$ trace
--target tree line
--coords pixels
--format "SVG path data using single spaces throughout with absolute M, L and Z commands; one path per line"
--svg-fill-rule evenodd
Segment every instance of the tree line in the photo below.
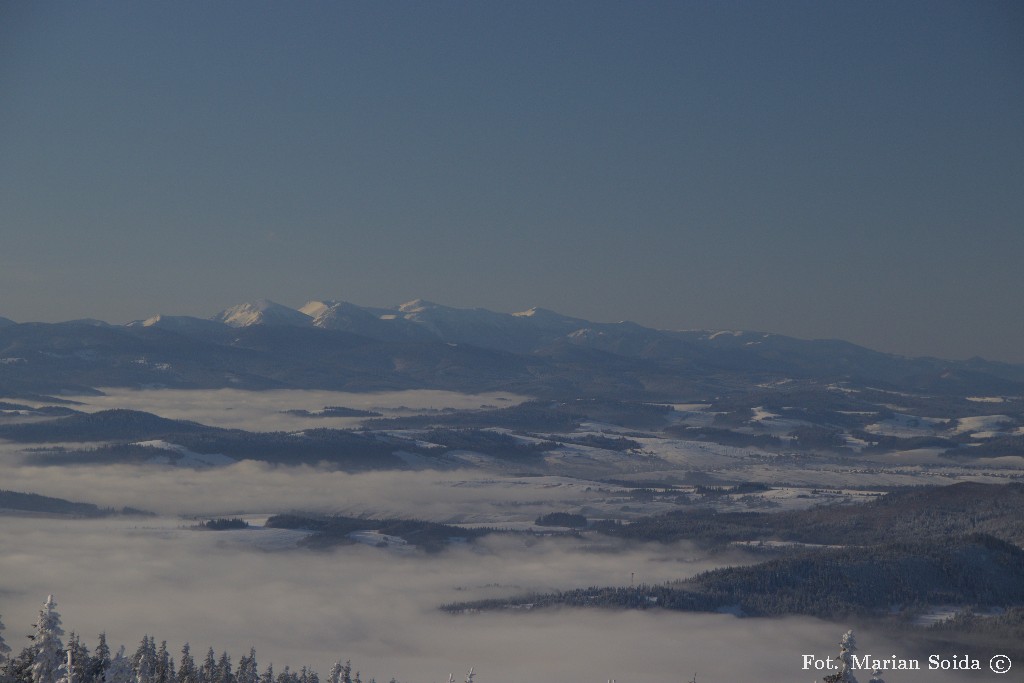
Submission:
M 157 642 L 154 637 L 146 635 L 131 655 L 122 644 L 115 653 L 107 642 L 105 632 L 99 635 L 96 647 L 90 651 L 75 632 L 67 633 L 67 643 L 63 640 L 65 632 L 52 595 L 47 598 L 29 637 L 30 643 L 14 656 L 3 636 L 4 626 L 0 620 L 0 683 L 322 683 L 317 671 L 305 666 L 293 671 L 288 665 L 276 673 L 271 663 L 260 671 L 254 647 L 234 664 L 226 651 L 218 656 L 211 646 L 203 657 L 196 659 L 188 642 L 183 646 L 177 659 L 169 652 L 166 641 Z M 323 683 L 365 683 L 359 671 L 353 669 L 350 662 L 337 660 Z M 366 683 L 377 683 L 371 677 Z

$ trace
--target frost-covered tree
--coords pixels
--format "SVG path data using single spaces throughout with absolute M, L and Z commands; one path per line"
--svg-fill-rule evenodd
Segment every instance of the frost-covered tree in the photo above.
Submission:
M 840 643 L 840 653 L 836 660 L 839 664 L 839 671 L 824 678 L 825 683 L 858 683 L 858 682 L 852 671 L 853 665 L 853 654 L 857 650 L 855 638 L 852 630 L 848 630 L 842 637 Z
M 852 671 L 853 665 L 852 655 L 857 651 L 855 638 L 852 630 L 848 630 L 843 636 L 840 642 L 840 672 L 845 676 L 841 680 L 845 683 L 858 683 Z
M 105 673 L 109 666 L 111 661 L 110 650 L 106 640 L 105 632 L 99 634 L 97 646 L 89 662 L 88 683 L 105 683 L 104 678 Z
M 125 656 L 125 649 L 123 644 L 111 661 L 104 675 L 105 683 L 135 683 L 135 674 L 131 660 Z
M 235 683 L 230 658 L 225 650 L 218 661 L 214 683 Z
M 236 683 L 259 683 L 259 677 L 255 649 L 251 648 L 249 654 L 240 658 L 236 671 L 235 676 Z
M 869 683 L 885 683 L 881 676 L 881 672 L 876 668 L 873 673 Z
M 173 664 L 168 653 L 166 641 L 162 641 L 156 653 L 154 679 L 154 683 L 173 683 Z
M 154 638 L 145 634 L 131 660 L 135 672 L 137 683 L 155 683 L 158 656 Z
M 298 675 L 291 671 L 287 664 L 282 671 L 277 676 L 276 683 L 298 683 Z
M 87 647 L 82 644 L 78 635 L 73 632 L 68 634 L 67 649 L 71 656 L 72 670 L 72 674 L 71 679 L 76 683 L 90 683 L 91 667 L 91 658 Z
M 31 669 L 32 683 L 58 683 L 66 673 L 64 647 L 61 638 L 64 634 L 61 624 L 61 619 L 52 595 L 49 595 L 40 612 L 34 638 L 34 657 Z
M 217 662 L 215 652 L 211 646 L 208 650 L 206 657 L 202 666 L 199 670 L 200 675 L 199 677 L 200 683 L 217 683 Z
M 0 665 L 3 665 L 7 660 L 12 649 L 5 643 L 2 632 L 6 629 L 1 618 L 0 620 Z
M 275 683 L 275 678 L 272 663 L 269 663 L 264 672 L 259 679 L 259 683 Z
M 181 651 L 181 656 L 175 683 L 199 683 L 198 678 L 198 672 L 194 660 L 191 655 L 189 645 L 186 641 Z

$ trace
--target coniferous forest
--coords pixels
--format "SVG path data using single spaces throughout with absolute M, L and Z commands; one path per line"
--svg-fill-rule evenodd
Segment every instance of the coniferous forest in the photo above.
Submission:
M 145 635 L 132 653 L 122 644 L 114 650 L 103 632 L 99 634 L 91 651 L 75 631 L 66 632 L 53 595 L 47 598 L 28 637 L 29 643 L 16 653 L 4 637 L 4 624 L 0 621 L 0 682 L 5 683 L 322 683 L 319 674 L 307 665 L 294 669 L 286 664 L 276 670 L 271 662 L 260 668 L 254 647 L 238 658 L 234 665 L 228 652 L 217 653 L 212 646 L 203 651 L 185 643 L 177 654 L 170 651 L 166 641 L 157 642 L 157 637 Z M 364 683 L 363 675 L 347 660 L 343 662 L 339 659 L 328 673 L 325 683 Z M 365 683 L 376 683 L 376 678 L 368 677 Z

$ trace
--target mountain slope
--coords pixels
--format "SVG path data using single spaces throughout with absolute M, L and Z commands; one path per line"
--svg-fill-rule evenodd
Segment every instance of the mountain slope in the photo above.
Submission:
M 212 320 L 224 323 L 233 327 L 247 327 L 253 325 L 282 325 L 307 326 L 312 324 L 312 318 L 304 313 L 266 299 L 260 299 L 253 302 L 245 303 L 228 308 L 213 316 Z

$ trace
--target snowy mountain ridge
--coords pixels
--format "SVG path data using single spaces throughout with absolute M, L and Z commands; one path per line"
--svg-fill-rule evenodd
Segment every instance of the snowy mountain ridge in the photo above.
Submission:
M 312 317 L 298 310 L 279 304 L 268 299 L 259 299 L 253 302 L 239 304 L 224 310 L 213 316 L 212 320 L 224 323 L 233 327 L 246 327 L 252 325 L 283 325 L 304 326 L 312 324 Z

